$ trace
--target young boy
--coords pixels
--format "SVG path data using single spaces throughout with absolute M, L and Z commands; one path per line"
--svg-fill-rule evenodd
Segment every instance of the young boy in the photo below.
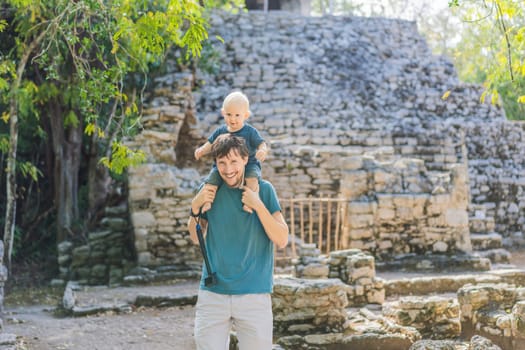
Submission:
M 265 160 L 268 151 L 266 143 L 257 130 L 252 126 L 244 122 L 250 117 L 249 101 L 247 97 L 241 92 L 236 91 L 231 93 L 224 99 L 221 113 L 225 120 L 225 124 L 216 129 L 208 138 L 208 142 L 196 149 L 194 154 L 196 161 L 211 152 L 212 145 L 219 135 L 229 133 L 235 136 L 241 137 L 245 140 L 249 150 L 249 159 L 245 169 L 245 175 L 246 186 L 250 188 L 253 192 L 258 192 L 258 183 L 261 178 L 261 163 Z M 205 188 L 210 188 L 215 193 L 222 180 L 217 170 L 215 162 L 205 182 Z M 212 202 L 207 202 L 201 207 L 201 212 L 206 212 L 211 208 Z M 252 209 L 244 205 L 243 209 L 248 212 L 252 213 Z M 230 176 L 236 176 L 233 172 Z

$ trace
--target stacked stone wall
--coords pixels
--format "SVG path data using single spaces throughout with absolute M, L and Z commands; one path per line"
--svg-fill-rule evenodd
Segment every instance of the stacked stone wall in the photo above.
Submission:
M 173 58 L 173 65 L 168 68 L 169 74 L 154 79 L 155 88 L 149 97 L 150 103 L 145 112 L 144 131 L 136 137 L 127 142 L 128 146 L 140 149 L 147 155 L 146 163 L 130 169 L 128 175 L 129 194 L 128 199 L 133 230 L 133 239 L 137 256 L 137 265 L 147 267 L 169 266 L 181 270 L 198 270 L 200 265 L 200 251 L 190 242 L 187 227 L 188 214 L 192 199 L 201 177 L 196 169 L 182 167 L 192 157 L 195 146 L 201 141 L 201 137 L 195 127 L 195 107 L 192 95 L 193 75 L 180 71 Z
M 523 321 L 525 318 L 525 288 L 505 283 L 493 284 L 487 283 L 475 285 L 468 284 L 460 288 L 457 293 L 461 312 L 461 321 L 465 328 L 472 332 L 478 332 L 487 336 L 500 338 L 504 341 L 517 343 L 516 349 L 521 348 L 525 343 L 525 325 Z
M 468 189 L 467 166 L 456 163 L 448 163 L 448 171 L 429 171 L 422 160 L 403 158 L 384 152 L 371 155 L 355 155 L 355 150 L 348 150 L 331 146 L 317 150 L 311 147 L 304 147 L 285 155 L 281 148 L 279 160 L 268 162 L 276 165 L 280 160 L 282 166 L 276 169 L 275 173 L 267 169 L 266 174 L 273 181 L 279 194 L 285 198 L 301 197 L 306 195 L 342 197 L 348 199 L 347 212 L 348 218 L 343 225 L 341 234 L 340 243 L 343 248 L 359 248 L 373 252 L 376 257 L 391 257 L 402 254 L 423 252 L 427 251 L 435 253 L 453 253 L 459 250 L 470 251 L 468 219 Z M 286 162 L 293 163 L 293 170 L 287 169 Z M 313 232 L 314 242 L 317 242 L 317 232 Z M 313 214 L 314 223 L 317 223 L 317 214 Z M 301 216 L 297 212 L 296 221 Z
M 378 18 L 338 17 L 304 17 L 290 13 L 253 11 L 239 14 L 216 13 L 212 16 L 210 36 L 214 52 L 207 64 L 215 69 L 212 73 L 197 69 L 195 75 L 182 71 L 175 57 L 170 58 L 165 75 L 154 78 L 144 115 L 144 130 L 129 142 L 129 146 L 144 149 L 148 162 L 129 171 L 129 205 L 138 265 L 143 266 L 175 265 L 194 269 L 201 263 L 198 251 L 190 242 L 186 226 L 190 201 L 196 187 L 208 172 L 212 162 L 209 158 L 197 162 L 193 160 L 193 151 L 222 121 L 220 110 L 223 99 L 231 90 L 240 89 L 250 98 L 252 115 L 248 121 L 259 129 L 270 145 L 270 154 L 263 166 L 263 176 L 272 182 L 281 198 L 312 196 L 347 197 L 349 201 L 342 246 L 368 249 L 378 257 L 412 253 L 452 253 L 458 250 L 470 251 L 468 219 L 481 210 L 469 205 L 469 192 L 473 194 L 473 203 L 487 204 L 482 215 L 493 216 L 496 230 L 505 230 L 504 234 L 522 232 L 523 196 L 519 147 L 506 144 L 505 137 L 522 142 L 524 129 L 509 127 L 500 108 L 480 101 L 481 87 L 460 83 L 451 62 L 447 58 L 433 56 L 413 22 Z M 483 145 L 486 129 L 491 140 L 500 141 L 498 148 L 507 158 L 480 177 L 482 164 L 500 155 Z M 447 99 L 441 98 L 446 91 L 451 91 Z
M 412 22 L 382 19 L 348 18 L 308 18 L 291 14 L 250 12 L 234 15 L 219 13 L 212 18 L 212 26 L 225 41 L 214 46 L 218 59 L 214 75 L 199 71 L 194 82 L 187 76 L 172 74 L 157 82 L 145 127 L 150 132 L 136 139 L 137 145 L 151 144 L 152 164 L 130 177 L 130 197 L 139 265 L 163 265 L 173 260 L 191 262 L 196 255 L 185 232 L 186 210 L 189 206 L 191 191 L 176 194 L 179 182 L 166 180 L 171 172 L 193 172 L 187 169 L 174 170 L 169 167 L 181 159 L 169 149 L 178 147 L 184 137 L 201 141 L 222 122 L 220 110 L 224 96 L 233 89 L 242 89 L 252 101 L 252 114 L 248 121 L 258 128 L 271 146 L 270 156 L 263 166 L 263 176 L 273 183 L 282 199 L 303 196 L 347 196 L 349 200 L 348 225 L 344 229 L 343 247 L 365 248 L 378 256 L 425 252 L 452 253 L 458 250 L 471 250 L 468 235 L 468 181 L 465 177 L 466 153 L 464 131 L 453 120 L 501 118 L 499 111 L 492 106 L 479 103 L 477 86 L 460 86 L 451 64 L 444 58 L 432 56 Z M 203 178 L 211 165 L 211 159 L 192 163 L 199 173 L 187 176 L 197 181 Z M 447 88 L 453 91 L 446 102 L 440 97 Z M 161 178 L 168 182 L 158 186 L 147 180 Z M 189 137 L 182 134 L 184 124 L 190 128 Z
M 64 241 L 57 245 L 59 269 L 59 276 L 52 283 L 63 284 L 70 279 L 85 284 L 120 284 L 124 276 L 134 263 L 136 259 L 133 245 L 128 208 L 127 204 L 124 202 L 117 205 L 105 208 L 105 213 L 97 228 L 88 233 L 86 240 L 83 244 L 75 244 L 71 241 Z
M 403 326 L 408 326 L 416 328 L 425 339 L 456 339 L 461 335 L 460 308 L 458 302 L 455 298 L 447 298 L 434 296 L 428 297 L 406 297 L 383 304 L 382 312 L 384 316 Z
M 519 122 L 494 121 L 490 123 L 466 125 L 466 136 L 469 159 L 469 174 L 471 185 L 471 204 L 470 216 L 483 227 L 475 227 L 472 232 L 499 232 L 504 238 L 502 243 L 506 246 L 525 246 L 525 123 Z

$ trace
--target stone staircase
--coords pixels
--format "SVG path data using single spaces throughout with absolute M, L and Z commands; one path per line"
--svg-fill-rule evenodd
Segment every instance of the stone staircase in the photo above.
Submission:
M 482 257 L 487 258 L 494 264 L 510 264 L 511 253 L 502 247 L 502 237 L 499 233 L 495 232 L 495 219 L 490 213 L 495 205 L 491 207 L 491 203 L 484 203 L 482 204 L 470 204 L 469 209 L 469 223 L 471 243 L 473 251 Z

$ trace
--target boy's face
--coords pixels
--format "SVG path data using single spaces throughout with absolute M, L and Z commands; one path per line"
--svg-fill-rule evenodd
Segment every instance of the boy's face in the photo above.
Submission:
M 227 156 L 216 158 L 216 165 L 219 173 L 224 182 L 230 187 L 239 187 L 243 185 L 243 181 L 245 166 L 248 161 L 247 157 L 243 158 L 235 149 L 231 149 Z
M 244 103 L 236 102 L 232 102 L 222 108 L 221 112 L 224 118 L 229 132 L 234 132 L 238 131 L 243 128 L 244 122 L 250 115 L 249 109 L 247 107 Z

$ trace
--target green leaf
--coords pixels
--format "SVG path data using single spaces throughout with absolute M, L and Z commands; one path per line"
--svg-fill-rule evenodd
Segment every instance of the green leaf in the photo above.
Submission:
M 107 167 L 112 171 L 117 174 L 122 174 L 123 170 L 128 167 L 137 165 L 142 163 L 146 160 L 146 156 L 144 152 L 140 150 L 134 151 L 130 149 L 126 146 L 118 142 L 114 142 L 112 148 L 111 160 L 106 157 L 101 158 L 100 163 Z
M 77 116 L 74 111 L 70 110 L 65 117 L 64 122 L 64 128 L 72 127 L 75 128 L 79 126 L 80 122 Z

